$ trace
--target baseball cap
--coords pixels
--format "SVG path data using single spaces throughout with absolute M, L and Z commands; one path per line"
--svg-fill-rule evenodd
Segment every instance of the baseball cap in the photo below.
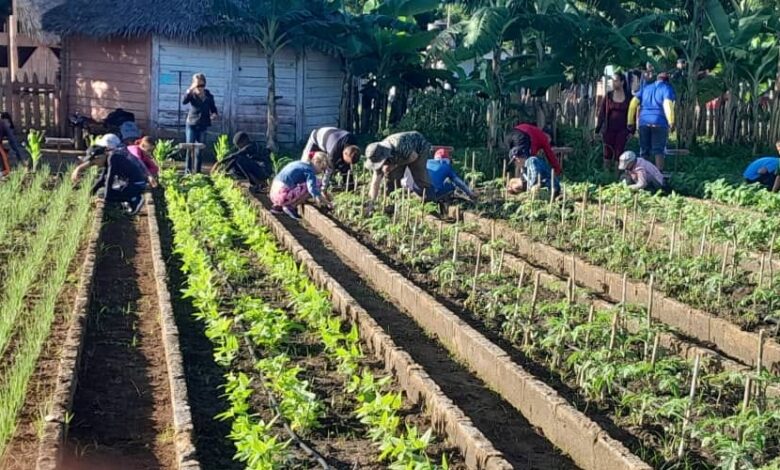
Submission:
M 519 147 L 514 147 L 510 149 L 508 156 L 509 160 L 509 163 L 512 163 L 515 159 L 520 158 L 528 158 L 528 153 L 527 149 L 517 146 Z
M 628 165 L 636 161 L 637 159 L 635 152 L 631 151 L 626 151 L 620 155 L 618 169 L 621 170 L 626 170 Z
M 97 145 L 91 145 L 87 150 L 85 156 L 81 157 L 79 160 L 83 163 L 89 162 L 102 155 L 105 155 L 106 151 L 106 147 Z
M 96 146 L 104 147 L 105 148 L 111 150 L 121 146 L 121 140 L 114 134 L 105 134 L 100 136 L 95 143 Z
M 391 157 L 392 153 L 391 148 L 380 142 L 376 142 L 368 145 L 365 153 L 366 157 L 365 168 L 372 171 L 379 171 L 387 159 Z
M 120 133 L 123 140 L 134 140 L 140 138 L 141 134 L 140 130 L 135 122 L 131 121 L 127 121 L 122 123 L 120 127 Z

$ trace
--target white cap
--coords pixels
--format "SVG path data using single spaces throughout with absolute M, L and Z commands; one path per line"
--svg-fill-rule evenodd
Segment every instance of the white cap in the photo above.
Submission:
M 113 134 L 104 134 L 98 138 L 94 145 L 96 145 L 107 148 L 107 149 L 112 150 L 120 146 L 121 146 L 121 141 L 117 135 Z
M 620 155 L 618 169 L 621 170 L 626 170 L 628 165 L 636 161 L 637 159 L 635 152 L 631 151 L 625 151 Z

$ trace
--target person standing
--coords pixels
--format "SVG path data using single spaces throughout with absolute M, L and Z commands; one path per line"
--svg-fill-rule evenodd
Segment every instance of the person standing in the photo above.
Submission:
M 516 160 L 511 157 L 512 154 L 525 158 L 529 158 L 538 154 L 540 150 L 544 151 L 550 166 L 554 169 L 557 175 L 562 174 L 562 168 L 550 144 L 550 136 L 535 125 L 524 123 L 516 126 L 505 135 L 505 144 L 510 156 L 510 163 Z M 515 176 L 518 178 L 523 171 L 523 166 L 515 162 Z
M 334 172 L 338 172 L 345 178 L 352 166 L 358 162 L 360 158 L 360 149 L 357 145 L 357 141 L 355 137 L 351 132 L 333 127 L 323 127 L 312 131 L 302 154 L 302 160 L 306 161 L 317 151 L 325 152 L 328 156 L 330 164 L 324 175 L 322 183 L 322 190 L 325 191 L 329 188 L 332 176 Z
M 766 156 L 757 159 L 750 163 L 743 174 L 746 183 L 751 184 L 757 183 L 761 185 L 772 192 L 776 192 L 780 191 L 780 157 Z M 780 139 L 775 143 L 779 155 L 780 153 Z
M 91 166 L 102 168 L 100 174 L 92 188 L 93 196 L 103 187 L 104 191 L 102 196 L 106 202 L 120 202 L 128 214 L 133 215 L 137 214 L 143 206 L 144 202 L 143 193 L 147 186 L 148 174 L 142 163 L 136 158 L 129 154 L 117 136 L 113 134 L 107 134 L 100 137 L 95 144 L 89 148 L 85 157 L 81 159 L 81 163 L 74 169 L 71 175 L 71 180 L 75 185 L 80 179 L 81 173 Z
M 633 151 L 626 151 L 619 157 L 619 170 L 625 172 L 624 179 L 629 185 L 629 189 L 636 191 L 641 190 L 647 190 L 653 192 L 660 190 L 664 191 L 668 191 L 664 176 L 659 169 L 646 159 L 638 159 L 636 155 Z
M 663 171 L 666 147 L 670 131 L 674 128 L 674 122 L 675 118 L 674 109 L 676 97 L 673 87 L 668 83 L 669 77 L 667 73 L 660 73 L 655 82 L 645 85 L 631 101 L 628 113 L 629 130 L 633 133 L 638 123 L 640 144 L 640 156 L 648 160 L 654 158 L 655 166 L 658 170 Z
M 613 90 L 609 92 L 602 102 L 597 120 L 596 133 L 602 134 L 603 144 L 603 167 L 605 171 L 615 170 L 617 157 L 622 154 L 629 136 L 628 123 L 628 111 L 630 98 L 627 80 L 622 73 L 614 73 L 613 78 Z
M 426 200 L 431 200 L 433 197 L 426 164 L 431 155 L 431 145 L 423 135 L 416 131 L 392 134 L 381 141 L 372 143 L 367 146 L 365 168 L 372 172 L 372 177 L 369 188 L 370 209 L 379 195 L 382 178 L 387 177 L 392 185 L 391 189 L 400 188 L 405 171 L 408 167 L 413 178 L 416 191 L 420 195 L 424 194 Z
M 211 126 L 212 120 L 218 118 L 218 113 L 213 96 L 206 87 L 206 79 L 204 74 L 200 73 L 195 73 L 192 78 L 192 83 L 183 98 L 182 104 L 190 106 L 186 119 L 185 134 L 186 143 L 204 143 L 206 131 Z M 191 153 L 187 152 L 187 157 L 185 163 L 185 173 L 199 173 L 201 170 L 200 150 L 196 149 Z M 190 156 L 192 156 L 192 162 Z

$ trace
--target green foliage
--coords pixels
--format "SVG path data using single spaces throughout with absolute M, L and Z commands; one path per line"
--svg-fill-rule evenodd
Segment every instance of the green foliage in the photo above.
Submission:
M 32 167 L 33 171 L 37 170 L 42 154 L 43 147 L 45 140 L 45 132 L 39 130 L 31 129 L 27 135 L 27 144 L 32 162 Z
M 229 138 L 226 134 L 221 134 L 217 139 L 214 145 L 214 150 L 217 162 L 221 162 L 230 152 L 231 147 L 230 145 Z
M 284 155 L 279 155 L 275 153 L 271 153 L 271 159 L 273 167 L 274 173 L 277 174 L 288 164 L 294 161 L 294 159 L 288 156 Z
M 388 131 L 390 133 L 405 130 L 416 130 L 422 133 L 431 142 L 437 144 L 458 147 L 470 147 L 483 145 L 487 129 L 484 118 L 488 103 L 472 94 L 466 93 L 455 93 L 443 90 L 432 90 L 414 94 L 411 103 L 407 112 L 395 128 Z
M 158 139 L 156 143 L 155 148 L 153 153 L 153 157 L 158 166 L 162 167 L 166 160 L 173 158 L 177 151 L 174 141 L 169 139 Z

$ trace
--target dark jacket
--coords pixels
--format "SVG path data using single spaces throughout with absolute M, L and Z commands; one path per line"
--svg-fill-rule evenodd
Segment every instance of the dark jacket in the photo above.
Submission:
M 203 96 L 199 96 L 192 92 L 187 93 L 184 97 L 182 103 L 185 105 L 190 104 L 190 108 L 187 115 L 186 122 L 187 125 L 204 129 L 208 128 L 211 124 L 211 114 L 218 114 L 213 95 L 205 88 Z
M 105 197 L 109 200 L 111 192 L 114 190 L 114 185 L 133 184 L 146 185 L 147 172 L 142 163 L 135 157 L 129 154 L 126 149 L 119 149 L 112 152 L 107 159 L 107 163 L 105 168 L 100 173 L 92 188 L 92 194 L 96 193 L 98 189 L 105 186 L 106 190 Z

